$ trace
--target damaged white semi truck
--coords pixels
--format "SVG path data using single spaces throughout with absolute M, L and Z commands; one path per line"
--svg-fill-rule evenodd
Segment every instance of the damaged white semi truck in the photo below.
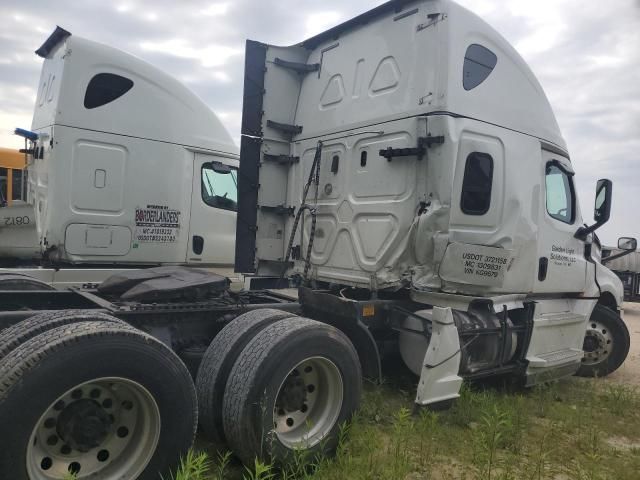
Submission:
M 229 448 L 247 464 L 258 456 L 285 463 L 297 448 L 312 453 L 335 448 L 339 426 L 358 408 L 363 376 L 379 380 L 381 362 L 389 349 L 399 351 L 408 367 L 419 377 L 415 404 L 436 406 L 454 401 L 463 381 L 507 374 L 527 386 L 573 374 L 606 375 L 621 366 L 629 350 L 629 333 L 617 312 L 604 306 L 600 288 L 609 272 L 599 264 L 599 247 L 592 232 L 609 218 L 612 182 L 598 181 L 594 225 L 585 227 L 575 193 L 573 168 L 548 101 L 530 70 L 506 41 L 478 17 L 448 0 L 392 1 L 288 49 L 247 41 L 236 242 L 236 270 L 269 276 L 282 285 L 299 285 L 297 300 L 275 290 L 233 292 L 224 277 L 193 269 L 167 268 L 143 270 L 113 277 L 96 288 L 0 292 L 0 476 L 17 480 L 60 480 L 69 470 L 82 478 L 156 479 L 167 472 L 192 443 L 198 421 L 206 437 Z M 595 355 L 585 358 L 583 346 Z

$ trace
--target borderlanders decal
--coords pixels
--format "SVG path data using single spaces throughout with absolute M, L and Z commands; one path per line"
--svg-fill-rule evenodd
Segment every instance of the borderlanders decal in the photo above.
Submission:
M 172 209 L 167 206 L 157 205 L 148 205 L 145 207 L 136 207 L 135 214 L 135 226 L 136 224 L 134 243 L 175 243 L 179 237 L 181 211 Z

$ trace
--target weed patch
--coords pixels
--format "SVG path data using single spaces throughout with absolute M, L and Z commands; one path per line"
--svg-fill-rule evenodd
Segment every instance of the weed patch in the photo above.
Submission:
M 425 408 L 414 409 L 412 394 L 407 387 L 387 382 L 383 386 L 366 386 L 362 407 L 350 423 L 341 426 L 335 456 L 310 455 L 297 451 L 285 467 L 257 462 L 248 468 L 233 463 L 229 454 L 211 455 L 206 476 L 176 476 L 174 480 L 269 480 L 273 479 L 298 480 L 554 480 L 637 480 L 640 462 L 640 392 L 633 388 L 606 383 L 602 380 L 571 379 L 531 389 L 463 387 L 460 397 L 449 410 L 435 412 Z M 181 465 L 179 473 L 199 471 L 188 465 L 198 463 L 199 455 L 191 453 Z

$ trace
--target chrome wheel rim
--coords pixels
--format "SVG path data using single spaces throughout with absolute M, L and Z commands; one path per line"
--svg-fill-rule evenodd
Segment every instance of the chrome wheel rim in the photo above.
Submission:
M 338 419 L 343 404 L 343 381 L 341 373 L 335 364 L 327 358 L 321 357 L 313 357 L 304 360 L 294 367 L 280 385 L 273 410 L 274 431 L 280 442 L 290 448 L 309 448 L 321 442 L 330 432 Z
M 588 365 L 598 364 L 608 359 L 612 351 L 614 341 L 610 331 L 605 325 L 597 321 L 591 321 L 586 332 L 583 346 L 584 356 L 582 360 L 583 364 Z
M 27 471 L 31 480 L 59 480 L 73 472 L 77 478 L 120 478 L 135 479 L 141 474 L 153 455 L 157 445 L 160 432 L 160 415 L 158 407 L 153 397 L 146 388 L 136 382 L 124 378 L 110 377 L 92 380 L 76 386 L 59 397 L 47 408 L 32 431 L 27 449 Z

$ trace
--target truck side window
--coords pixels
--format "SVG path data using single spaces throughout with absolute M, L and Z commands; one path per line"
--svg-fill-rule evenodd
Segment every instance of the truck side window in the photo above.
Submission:
M 473 89 L 479 85 L 491 74 L 497 63 L 497 56 L 487 48 L 477 44 L 472 44 L 466 49 L 463 67 L 463 88 L 468 91 Z
M 96 108 L 107 104 L 117 99 L 129 91 L 134 85 L 133 81 L 125 77 L 119 75 L 108 73 L 99 73 L 90 80 L 85 93 L 84 104 L 85 108 L 90 109 Z
M 237 211 L 237 169 L 211 162 L 203 164 L 201 171 L 202 198 L 204 203 L 212 207 L 233 211 Z
M 554 161 L 546 165 L 545 187 L 546 185 L 546 208 L 549 215 L 553 218 L 568 224 L 572 224 L 574 220 L 574 192 L 573 183 L 570 175 L 565 171 Z
M 493 160 L 491 156 L 485 153 L 473 152 L 467 157 L 463 179 L 461 199 L 461 208 L 462 212 L 468 215 L 483 215 L 489 210 L 491 198 L 493 169 Z

